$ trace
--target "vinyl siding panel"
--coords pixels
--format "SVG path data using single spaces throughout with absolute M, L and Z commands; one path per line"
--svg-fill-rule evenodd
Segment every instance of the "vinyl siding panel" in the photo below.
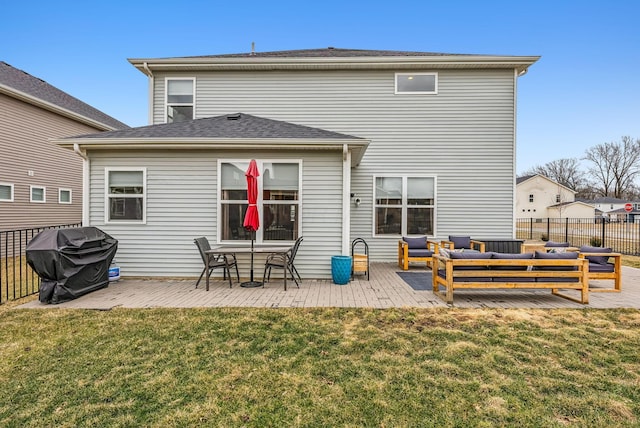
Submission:
M 363 199 L 359 208 L 352 206 L 351 215 L 352 238 L 364 237 L 370 245 L 373 261 L 394 261 L 397 237 L 373 237 L 373 175 L 431 175 L 437 177 L 436 238 L 443 238 L 451 234 L 469 234 L 476 238 L 511 238 L 513 234 L 513 206 L 515 150 L 514 143 L 515 80 L 513 70 L 484 69 L 472 70 L 438 70 L 438 95 L 398 95 L 394 92 L 395 71 L 210 72 L 197 74 L 196 93 L 196 117 L 209 117 L 238 111 L 371 139 L 371 143 L 360 165 L 352 171 L 351 191 Z M 154 109 L 156 122 L 163 123 L 164 74 L 157 73 L 154 91 L 157 102 Z
M 205 235 L 214 246 L 218 239 L 217 222 L 217 177 L 218 159 L 250 159 L 246 152 L 185 151 L 181 152 L 154 151 L 144 152 L 125 151 L 117 153 L 97 151 L 91 154 L 91 173 L 90 222 L 120 241 L 116 259 L 121 267 L 123 276 L 197 277 L 202 269 L 202 263 L 193 239 Z M 330 277 L 330 255 L 340 254 L 340 244 L 342 217 L 341 200 L 342 184 L 342 154 L 338 152 L 297 152 L 286 153 L 262 151 L 251 153 L 251 157 L 259 159 L 302 159 L 302 234 L 304 240 L 296 259 L 296 265 L 303 278 Z M 147 184 L 146 224 L 104 224 L 105 197 L 105 169 L 112 167 L 147 168 Z M 250 269 L 248 255 L 238 255 L 241 276 L 248 277 Z M 254 276 L 262 276 L 265 256 L 256 256 L 254 263 Z M 272 278 L 282 274 L 274 272 Z
M 80 223 L 82 219 L 82 159 L 71 150 L 63 149 L 50 142 L 50 139 L 97 132 L 96 129 L 0 93 L 0 173 L 0 182 L 14 183 L 14 202 L 0 202 L 0 230 L 10 230 L 50 225 Z M 46 187 L 46 203 L 30 203 L 30 189 L 30 185 Z M 58 204 L 58 188 L 72 189 L 72 204 Z M 29 171 L 33 171 L 33 175 L 29 176 Z

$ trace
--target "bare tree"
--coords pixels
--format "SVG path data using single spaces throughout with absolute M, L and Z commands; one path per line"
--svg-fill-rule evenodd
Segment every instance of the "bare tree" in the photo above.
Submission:
M 618 198 L 622 198 L 628 193 L 632 193 L 635 189 L 635 180 L 640 172 L 640 140 L 636 139 L 635 142 L 630 136 L 623 136 L 620 142 L 611 142 L 599 144 L 587 150 L 584 158 L 591 163 L 589 170 L 594 180 L 594 186 L 597 192 L 602 196 L 612 196 Z
M 523 175 L 529 175 L 540 174 L 560 184 L 573 190 L 577 191 L 586 185 L 585 174 L 580 168 L 580 161 L 576 158 L 564 158 L 549 162 L 542 166 L 535 166 L 526 171 Z

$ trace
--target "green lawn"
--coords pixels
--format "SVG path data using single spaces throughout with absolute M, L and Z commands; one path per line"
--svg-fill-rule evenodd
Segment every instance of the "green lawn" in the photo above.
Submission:
M 12 304 L 0 307 L 0 386 L 0 427 L 150 426 L 155 427 L 233 426 L 263 427 L 316 426 L 386 427 L 395 426 L 602 426 L 638 426 L 640 422 L 640 310 L 535 310 L 389 309 L 153 309 L 98 311 L 57 309 L 19 310 Z

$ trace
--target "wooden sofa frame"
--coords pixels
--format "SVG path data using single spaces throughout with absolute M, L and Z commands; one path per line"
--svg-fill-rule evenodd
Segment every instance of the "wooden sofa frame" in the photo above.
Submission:
M 398 266 L 404 270 L 408 270 L 410 262 L 425 262 L 427 267 L 433 267 L 433 257 L 409 257 L 409 246 L 407 242 L 403 240 L 398 240 Z M 434 255 L 438 253 L 439 249 L 439 244 L 433 241 L 427 240 L 426 243 L 426 250 L 432 251 Z
M 590 288 L 590 292 L 621 292 L 621 287 L 622 283 L 621 279 L 622 261 L 622 253 L 586 253 L 580 252 L 578 258 L 584 258 L 587 256 L 600 256 L 614 258 L 614 272 L 595 272 L 589 271 L 588 276 L 589 279 L 600 280 L 614 280 L 613 288 Z
M 589 292 L 589 260 L 580 258 L 576 259 L 458 259 L 445 258 L 439 255 L 434 255 L 432 278 L 433 292 L 449 304 L 453 304 L 454 289 L 551 289 L 552 294 L 583 304 L 588 304 Z M 537 278 L 573 278 L 576 282 L 536 282 Z M 578 270 L 529 270 L 529 267 L 560 267 L 570 269 L 574 267 Z M 560 289 L 572 289 L 580 291 L 580 299 L 559 292 Z M 493 282 L 492 278 L 509 278 L 508 282 Z M 445 271 L 445 278 L 440 277 L 438 270 L 442 266 Z M 474 281 L 464 282 L 459 279 L 472 277 Z M 515 270 L 526 265 L 528 270 Z M 440 285 L 446 289 L 444 295 L 440 289 Z M 493 267 L 500 267 L 505 270 L 490 269 Z M 463 266 L 464 270 L 454 269 Z M 514 270 L 507 270 L 510 265 Z M 530 282 L 532 277 L 535 282 Z

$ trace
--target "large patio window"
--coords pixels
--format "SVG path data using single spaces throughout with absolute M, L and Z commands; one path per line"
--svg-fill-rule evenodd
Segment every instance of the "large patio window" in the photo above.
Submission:
M 394 236 L 417 235 L 434 236 L 435 185 L 435 177 L 418 177 L 396 176 L 394 177 L 375 177 L 375 232 L 376 236 L 389 235 Z
M 120 222 L 145 223 L 146 179 L 146 169 L 106 169 L 105 173 L 106 195 L 107 194 L 105 220 L 108 222 Z
M 258 206 L 260 217 L 260 227 L 255 237 L 257 243 L 267 243 L 277 241 L 295 241 L 300 233 L 300 175 L 301 167 L 299 161 L 283 161 L 257 160 L 260 175 L 258 179 Z M 249 164 L 249 160 L 243 161 L 224 161 L 220 163 L 220 182 L 219 191 L 220 211 L 218 228 L 221 241 L 251 241 L 251 233 L 246 231 L 243 226 L 244 218 L 248 206 L 247 185 L 245 172 Z

